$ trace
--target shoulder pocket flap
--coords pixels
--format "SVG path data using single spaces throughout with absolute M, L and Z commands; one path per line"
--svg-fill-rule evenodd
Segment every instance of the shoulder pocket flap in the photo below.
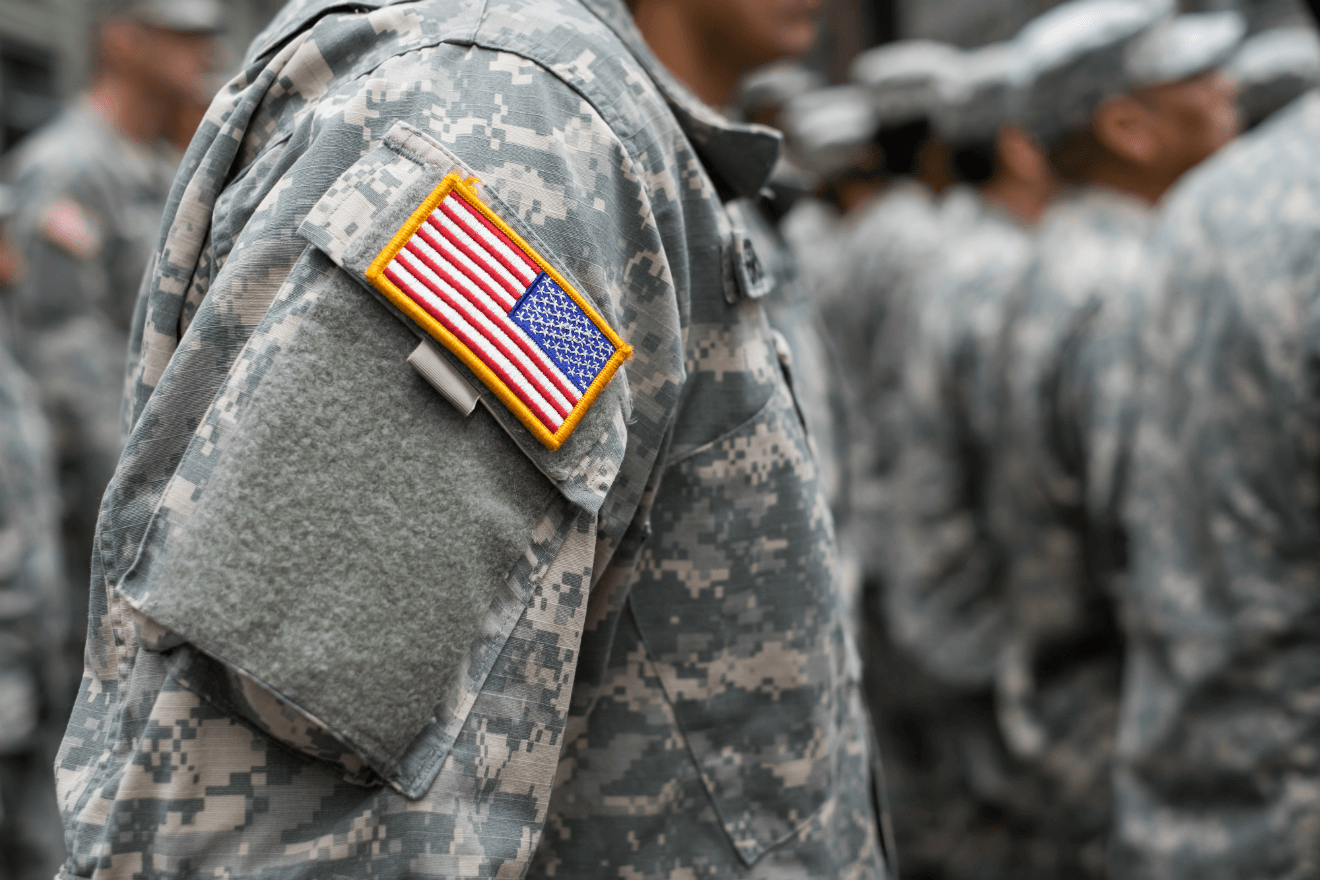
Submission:
M 633 352 L 613 328 L 618 324 L 607 296 L 593 297 L 556 265 L 555 256 L 469 167 L 436 140 L 404 123 L 397 123 L 380 147 L 346 171 L 313 208 L 299 232 L 375 295 L 421 339 L 431 341 L 522 449 L 572 503 L 598 513 L 623 457 L 630 398 L 622 366 Z

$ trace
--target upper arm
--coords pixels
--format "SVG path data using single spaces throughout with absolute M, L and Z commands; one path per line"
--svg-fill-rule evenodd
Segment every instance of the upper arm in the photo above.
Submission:
M 662 357 L 679 347 L 676 299 L 646 195 L 617 136 L 581 98 L 544 71 L 514 57 L 452 45 L 399 57 L 319 108 L 318 132 L 301 158 L 256 203 L 136 427 L 128 460 L 148 457 L 189 378 L 210 372 L 215 390 L 170 474 L 122 587 L 138 610 L 161 629 L 156 648 L 176 651 L 175 676 L 297 749 L 368 769 L 414 798 L 428 789 L 485 691 L 528 675 L 521 687 L 546 694 L 544 699 L 496 704 L 521 720 L 530 711 L 552 730 L 562 724 L 593 571 L 598 517 L 630 517 L 639 499 L 615 491 L 621 468 L 650 469 L 643 452 L 655 441 L 634 432 L 666 429 L 673 412 L 644 389 L 680 376 Z M 574 428 L 549 445 L 516 404 L 530 374 L 526 348 L 473 359 L 481 343 L 389 294 L 372 270 L 429 198 L 454 179 L 461 181 L 514 242 L 580 297 L 575 321 L 586 315 L 640 354 L 583 393 Z M 407 362 L 424 339 L 485 404 L 468 416 L 443 399 Z M 543 661 L 559 670 L 550 685 L 534 664 L 510 660 L 532 643 L 555 647 Z M 232 347 L 235 315 L 265 304 L 240 346 Z M 284 708 L 298 711 L 300 734 L 272 721 Z M 278 259 L 293 262 L 272 280 L 267 266 Z M 461 272 L 471 255 L 455 257 L 449 271 Z M 370 147 L 343 146 L 365 135 Z

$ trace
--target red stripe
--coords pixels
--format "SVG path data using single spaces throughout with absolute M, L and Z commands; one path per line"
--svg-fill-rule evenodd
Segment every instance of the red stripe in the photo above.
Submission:
M 451 326 L 448 319 L 423 298 L 409 297 L 418 305 L 448 329 L 493 372 L 498 376 L 508 389 L 518 397 L 534 414 L 545 427 L 552 432 L 556 430 L 553 418 L 548 418 L 544 410 L 527 396 L 501 366 L 480 355 L 480 350 L 469 335 L 459 327 Z M 405 291 L 409 289 L 408 283 L 391 268 L 387 268 L 384 273 L 396 286 Z
M 508 292 L 507 296 L 512 298 L 515 303 L 527 290 L 514 289 L 505 281 L 500 276 L 499 270 L 493 266 L 487 256 L 489 252 L 484 247 L 480 253 L 474 251 L 462 239 L 445 228 L 432 216 L 428 216 L 426 222 L 416 231 L 420 232 L 427 227 L 431 227 L 462 252 L 469 260 L 483 268 L 495 283 Z M 425 242 L 439 251 L 444 251 L 444 247 L 429 239 Z M 478 244 L 480 248 L 480 241 L 473 239 Z M 490 294 L 490 289 L 486 288 L 486 292 Z M 453 221 L 458 224 L 458 219 Z
M 473 217 L 481 223 L 500 241 L 523 262 L 531 273 L 533 280 L 542 273 L 543 269 L 529 256 L 523 248 L 514 242 L 501 230 L 470 203 L 460 197 L 458 200 L 457 205 L 465 209 L 469 215 Z M 515 270 L 515 276 L 520 275 Z
M 567 390 L 554 374 L 545 370 L 544 362 L 545 356 L 534 348 L 520 333 L 508 332 L 506 338 L 516 344 L 538 369 L 535 375 L 524 374 L 553 407 L 565 418 L 572 412 L 572 405 L 566 408 L 554 399 L 548 386 L 552 386 L 575 404 L 580 397 L 580 392 Z M 432 260 L 415 245 L 410 242 L 405 248 L 411 255 L 445 281 L 467 301 L 500 328 L 509 321 L 507 313 L 501 313 L 466 292 L 463 287 L 446 268 Z M 517 362 L 513 354 L 501 340 L 491 336 L 484 328 L 476 326 L 477 331 L 490 341 L 516 366 Z M 422 275 L 417 279 L 453 307 L 458 308 L 449 296 Z
M 485 292 L 498 302 L 508 302 L 507 309 L 511 310 L 524 291 L 511 292 L 510 288 L 500 280 L 494 271 L 488 269 L 488 274 L 500 285 L 498 290 L 480 278 L 464 271 L 464 276 L 469 278 Z M 429 223 L 450 245 L 459 250 L 480 267 L 482 263 L 459 238 L 428 218 Z M 424 224 L 418 231 L 425 242 L 439 253 L 444 253 L 446 248 Z
M 542 271 L 518 246 L 513 244 L 504 234 L 479 212 L 470 206 L 465 200 L 459 199 L 458 204 L 471 217 L 475 219 L 487 229 L 525 264 L 526 269 L 532 271 L 532 281 Z M 508 269 L 514 277 L 521 280 L 524 270 L 520 268 L 503 253 L 483 245 L 484 249 Z M 459 223 L 462 219 L 455 217 L 454 211 L 461 209 L 450 204 L 451 200 L 446 199 L 441 208 Z

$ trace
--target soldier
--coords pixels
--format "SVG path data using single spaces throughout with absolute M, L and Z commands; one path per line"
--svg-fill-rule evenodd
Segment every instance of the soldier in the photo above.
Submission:
M 852 218 L 838 251 L 838 263 L 822 294 L 823 315 L 839 352 L 846 378 L 855 429 L 850 457 L 855 478 L 854 501 L 868 579 L 879 581 L 887 565 L 892 499 L 889 483 L 896 453 L 894 439 L 902 356 L 898 341 L 905 337 L 907 292 L 914 277 L 929 260 L 945 234 L 936 198 L 947 181 L 947 150 L 931 137 L 930 117 L 937 103 L 942 81 L 954 74 L 961 54 L 952 47 L 924 41 L 909 41 L 884 46 L 859 56 L 853 67 L 853 77 L 870 90 L 874 106 L 875 139 L 884 182 L 879 194 Z
M 1320 83 L 1320 39 L 1313 25 L 1271 29 L 1254 35 L 1247 39 L 1227 67 L 1226 72 L 1233 80 L 1238 92 L 1245 130 L 1253 129 L 1267 118 Z
M 1032 257 L 1032 228 L 1057 188 L 1045 156 L 1018 122 L 1027 75 L 1019 47 L 1007 42 L 970 52 L 935 116 L 936 131 L 952 152 L 953 166 L 967 183 L 946 195 L 947 211 L 960 214 L 961 235 L 945 244 L 913 286 L 911 332 L 906 344 L 897 485 L 895 562 L 883 596 L 888 635 L 917 669 L 895 674 L 893 661 L 869 666 L 868 699 L 878 707 L 882 730 L 901 717 L 900 747 L 884 749 L 898 845 L 906 869 L 916 876 L 1015 880 L 1040 875 L 1031 852 L 1053 842 L 1039 839 L 1032 810 L 1021 809 L 1035 792 L 1020 782 L 998 734 L 993 707 L 994 668 L 1004 626 L 1004 553 L 991 531 L 988 485 L 1002 395 L 995 369 L 1008 301 L 1024 277 Z
M 55 431 L 60 486 L 64 499 L 64 539 L 66 566 L 76 590 L 85 591 L 98 507 L 122 448 L 120 405 L 132 312 L 144 270 L 159 239 L 160 224 L 176 166 L 165 138 L 180 104 L 208 85 L 209 61 L 220 9 L 212 0 L 99 0 L 94 7 L 95 72 L 88 88 L 60 117 L 20 145 L 12 163 L 19 210 L 14 229 L 29 270 L 14 292 L 17 355 L 39 383 L 43 405 Z M 86 602 L 86 592 L 74 596 L 69 661 L 75 671 L 81 664 Z
M 0 344 L 0 877 L 4 880 L 49 880 L 65 859 L 50 769 L 54 748 L 65 719 L 57 710 L 67 705 L 69 675 L 61 664 L 62 654 L 54 648 L 63 643 L 68 616 L 67 595 L 59 544 L 59 500 L 51 454 L 51 436 L 32 383 L 12 359 L 5 344 Z M 5 291 L 23 275 L 24 266 L 6 228 L 15 206 L 10 189 L 0 186 L 0 291 Z M 0 337 L 8 337 L 7 322 L 0 320 Z
M 1320 837 L 1314 689 L 1318 632 L 1320 522 L 1316 507 L 1320 406 L 1314 377 L 1320 280 L 1320 95 L 1314 90 L 1284 109 L 1194 175 L 1171 198 L 1155 239 L 1163 273 L 1142 345 L 1147 363 L 1131 490 L 1131 575 L 1125 616 L 1128 656 L 1120 727 L 1111 874 L 1133 880 L 1227 880 L 1316 876 Z
M 992 472 L 993 526 L 1009 557 L 1006 578 L 1007 613 L 996 672 L 996 708 L 1004 741 L 1036 788 L 1035 820 L 1054 844 L 1039 851 L 1048 876 L 1101 876 L 1110 814 L 1110 776 L 1123 648 L 1112 603 L 1125 567 L 1125 536 L 1120 517 L 1128 467 L 1137 365 L 1133 341 L 1152 268 L 1146 242 L 1154 222 L 1153 206 L 1180 176 L 1231 139 L 1238 128 L 1232 87 L 1215 71 L 1240 42 L 1244 26 L 1235 12 L 1167 17 L 1148 1 L 1088 0 L 1056 8 L 1029 25 L 1019 38 L 1036 71 L 1027 117 L 1061 177 L 1072 185 L 1042 223 L 1035 260 L 1006 320 L 1005 419 Z
M 797 200 L 780 225 L 799 265 L 804 285 L 817 299 L 826 298 L 841 276 L 851 227 L 886 184 L 875 139 L 878 123 L 870 91 L 858 85 L 840 85 L 809 91 L 789 101 L 781 114 L 789 163 L 805 175 L 812 195 Z
M 98 524 L 93 622 L 83 689 L 57 764 L 72 877 L 540 877 L 885 878 L 870 742 L 838 590 L 832 523 L 778 348 L 758 302 L 773 289 L 750 237 L 739 235 L 723 199 L 756 195 L 777 159 L 778 138 L 765 128 L 732 123 L 708 106 L 733 99 L 732 57 L 749 66 L 807 48 L 814 35 L 813 3 L 639 0 L 635 15 L 619 0 L 422 0 L 340 6 L 312 1 L 289 4 L 248 52 L 246 68 L 218 98 L 190 150 L 135 332 L 129 440 Z M 668 27 L 696 45 L 728 47 L 709 76 L 666 57 L 703 103 L 646 46 Z

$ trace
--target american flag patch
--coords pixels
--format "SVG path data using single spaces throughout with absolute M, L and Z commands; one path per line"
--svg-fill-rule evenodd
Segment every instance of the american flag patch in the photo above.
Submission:
M 368 269 L 367 278 L 391 302 L 473 371 L 545 446 L 554 451 L 562 445 L 632 351 L 579 292 L 484 203 L 468 182 L 451 173 L 404 225 Z

